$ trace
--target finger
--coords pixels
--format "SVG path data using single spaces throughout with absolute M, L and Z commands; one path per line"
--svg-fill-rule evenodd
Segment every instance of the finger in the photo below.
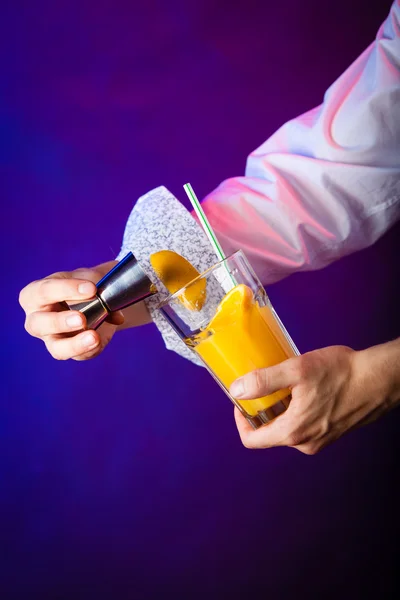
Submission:
M 245 447 L 251 449 L 272 448 L 270 447 L 288 445 L 288 433 L 289 429 L 288 420 L 285 413 L 274 419 L 271 423 L 267 424 L 256 430 L 254 429 L 242 414 L 236 406 L 234 412 L 236 423 L 241 440 Z
M 96 287 L 94 283 L 86 280 L 80 279 L 47 278 L 33 282 L 21 291 L 19 301 L 23 309 L 30 312 L 45 308 L 50 305 L 64 301 L 79 301 L 91 298 L 96 294 Z
M 98 350 L 101 344 L 99 334 L 95 331 L 89 330 L 81 333 L 73 337 L 65 338 L 49 337 L 45 339 L 46 346 L 51 355 L 58 360 L 67 360 L 67 359 L 80 357 L 89 352 L 94 352 Z
M 93 350 L 86 352 L 82 354 L 71 357 L 71 359 L 77 362 L 80 362 L 88 360 L 94 358 L 100 354 L 104 348 L 103 344 L 100 342 Z
M 55 275 L 56 277 L 64 275 L 64 273 L 69 277 L 76 277 L 90 281 L 97 282 L 108 272 L 115 266 L 119 263 L 113 260 L 105 263 L 100 264 L 94 267 L 89 268 L 85 267 L 81 267 L 71 272 L 63 272 Z
M 68 310 L 60 313 L 54 312 L 48 312 L 38 311 L 28 314 L 25 323 L 25 328 L 28 333 L 34 337 L 41 338 L 50 335 L 54 335 L 76 331 L 84 328 L 86 324 L 86 319 L 80 312 Z
M 250 399 L 257 398 L 271 394 L 276 391 L 296 385 L 299 381 L 297 363 L 300 357 L 289 359 L 274 366 L 253 371 L 233 382 L 230 388 L 230 392 L 233 397 L 237 399 Z

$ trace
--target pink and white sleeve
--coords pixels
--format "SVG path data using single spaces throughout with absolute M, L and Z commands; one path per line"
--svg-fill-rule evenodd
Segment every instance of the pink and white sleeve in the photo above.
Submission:
M 230 179 L 224 182 L 204 200 L 203 207 L 226 253 L 242 248 L 265 285 L 279 280 L 295 271 L 319 269 L 341 257 L 371 245 L 399 219 L 400 213 L 400 0 L 396 0 L 387 19 L 380 29 L 374 42 L 342 75 L 327 91 L 322 105 L 287 123 L 248 157 L 245 176 Z

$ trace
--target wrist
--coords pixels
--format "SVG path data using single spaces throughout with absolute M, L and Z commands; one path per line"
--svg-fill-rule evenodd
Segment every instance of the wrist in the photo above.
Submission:
M 127 329 L 141 325 L 147 324 L 152 322 L 152 318 L 145 302 L 141 301 L 122 310 L 124 318 L 124 323 L 117 327 L 117 331 Z
M 357 352 L 355 356 L 355 365 L 358 372 L 358 378 L 363 389 L 368 396 L 379 405 L 384 405 L 389 410 L 400 404 L 400 337 L 396 340 Z

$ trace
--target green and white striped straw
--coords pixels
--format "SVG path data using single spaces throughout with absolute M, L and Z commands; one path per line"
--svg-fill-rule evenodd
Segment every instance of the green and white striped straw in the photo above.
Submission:
M 218 241 L 204 212 L 198 199 L 195 194 L 193 189 L 190 183 L 188 183 L 183 186 L 186 193 L 193 207 L 212 246 L 219 260 L 223 260 L 226 258 L 222 249 Z
M 204 231 L 208 238 L 217 256 L 219 261 L 225 260 L 226 257 L 218 240 L 207 218 L 195 193 L 190 183 L 186 183 L 183 187 L 199 219 Z M 227 267 L 224 265 L 227 273 L 234 286 L 238 284 L 237 283 Z

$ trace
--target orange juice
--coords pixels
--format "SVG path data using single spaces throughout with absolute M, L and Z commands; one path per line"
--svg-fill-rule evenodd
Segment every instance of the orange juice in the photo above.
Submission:
M 187 332 L 182 331 L 182 319 L 179 318 L 178 332 L 186 344 L 198 354 L 217 380 L 228 392 L 231 384 L 239 377 L 257 369 L 272 366 L 296 355 L 296 351 L 286 336 L 282 325 L 276 317 L 263 288 L 247 265 L 244 255 L 239 251 L 225 261 L 241 279 L 241 283 L 223 296 L 221 301 L 215 301 L 212 295 L 216 282 L 221 291 L 221 283 L 219 279 L 213 279 L 214 285 L 210 288 L 211 298 L 208 293 L 213 267 L 198 278 L 199 273 L 186 259 L 173 251 L 163 250 L 152 255 L 150 261 L 154 270 L 171 294 L 177 294 L 171 304 L 176 302 L 182 306 L 190 313 L 192 324 L 187 327 Z M 278 403 L 287 406 L 285 400 L 290 397 L 290 389 L 283 389 L 266 396 L 250 400 L 235 400 L 250 418 L 253 425 L 258 426 L 281 412 L 282 406 L 271 407 Z M 164 315 L 174 324 L 175 308 L 166 312 L 164 307 Z M 205 316 L 203 309 L 209 312 L 214 303 L 214 310 L 212 318 L 204 321 Z M 230 275 L 230 281 L 234 283 L 237 279 Z
M 261 289 L 257 295 L 264 305 L 260 305 L 248 286 L 241 284 L 232 289 L 221 301 L 213 318 L 205 329 L 193 337 L 185 340 L 186 344 L 193 348 L 220 381 L 228 390 L 234 380 L 256 369 L 272 366 L 296 355 L 294 351 L 285 337 L 271 309 L 268 305 L 265 292 Z M 255 416 L 258 412 L 269 408 L 276 403 L 290 396 L 290 389 L 284 389 L 257 399 L 237 401 L 250 416 Z

